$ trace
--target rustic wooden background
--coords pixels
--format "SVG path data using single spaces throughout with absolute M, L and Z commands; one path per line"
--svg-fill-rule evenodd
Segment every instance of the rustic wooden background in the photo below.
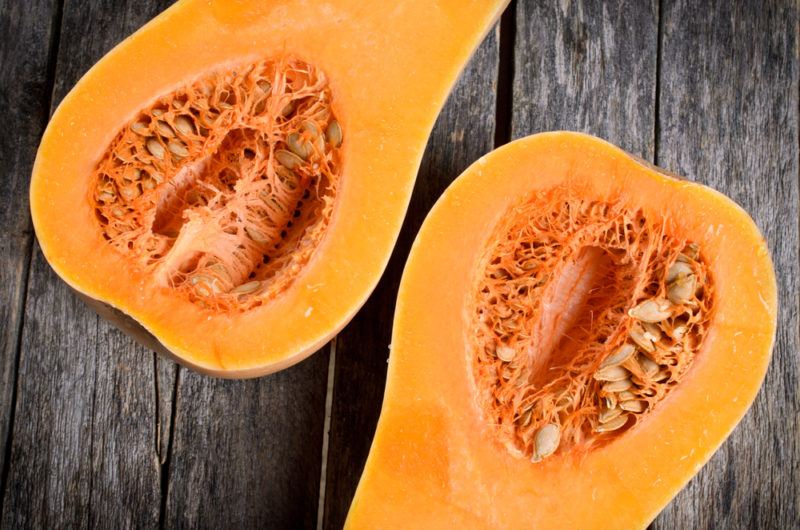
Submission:
M 476 52 L 437 122 L 421 168 L 407 220 L 386 274 L 367 304 L 350 325 L 317 354 L 291 369 L 254 381 L 221 381 L 197 375 L 141 348 L 87 309 L 50 270 L 37 247 L 28 211 L 28 181 L 39 138 L 53 109 L 79 78 L 103 53 L 172 3 L 168 0 L 0 0 L 0 169 L 3 181 L 0 191 L 0 470 L 2 527 L 182 527 L 341 528 L 369 447 L 382 400 L 395 294 L 409 246 L 428 209 L 451 180 L 480 155 L 514 138 L 542 130 L 573 129 L 599 135 L 635 154 L 728 194 L 751 213 L 769 241 L 778 275 L 781 298 L 780 323 L 772 363 L 756 403 L 725 445 L 653 523 L 652 528 L 800 528 L 799 258 L 798 253 L 798 1 L 696 1 L 692 0 L 568 1 L 516 1 Z

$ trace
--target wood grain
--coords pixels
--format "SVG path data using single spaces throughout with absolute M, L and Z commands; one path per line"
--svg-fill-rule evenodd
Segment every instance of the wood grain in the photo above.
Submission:
M 316 525 L 318 501 L 328 355 L 323 351 L 286 370 L 257 380 L 235 381 L 208 378 L 187 370 L 181 370 L 178 388 L 178 405 L 169 476 L 169 485 L 165 516 L 165 527 L 240 528 L 264 528 L 277 529 L 312 528 Z
M 421 165 L 407 217 L 386 271 L 375 291 L 358 315 L 337 337 L 333 404 L 328 452 L 324 528 L 341 528 L 366 459 L 379 415 L 384 389 L 395 299 L 403 267 L 414 238 L 426 214 L 449 183 L 471 163 L 492 148 L 494 136 L 495 87 L 498 65 L 498 39 L 496 30 L 488 35 L 466 68 L 437 121 Z
M 157 455 L 156 389 L 153 356 L 93 315 L 51 271 L 36 246 L 30 270 L 19 364 L 19 374 L 9 472 L 4 494 L 3 527 L 77 527 L 102 526 L 125 528 L 157 525 L 161 494 L 160 467 Z M 166 6 L 167 2 L 146 4 L 131 2 L 65 3 L 53 94 L 54 106 L 77 80 L 106 51 Z M 18 177 L 27 188 L 29 169 Z M 43 45 L 36 41 L 30 48 Z M 17 60 L 24 63 L 24 53 Z
M 654 528 L 755 528 L 784 529 L 800 527 L 800 412 L 798 316 L 798 118 L 798 3 L 773 1 L 761 2 L 706 2 L 677 1 L 664 4 L 659 109 L 658 164 L 722 191 L 743 206 L 754 218 L 769 243 L 778 277 L 781 309 L 776 344 L 766 380 L 752 408 L 722 448 L 656 520 Z
M 576 130 L 599 136 L 644 159 L 652 159 L 654 148 L 657 30 L 657 0 L 629 0 L 606 3 L 588 0 L 570 2 L 546 2 L 522 1 L 518 3 L 513 93 L 512 138 L 549 130 Z
M 449 182 L 495 143 L 543 130 L 572 129 L 599 135 L 640 156 L 725 192 L 751 212 L 770 244 L 779 278 L 781 313 L 775 353 L 764 386 L 751 411 L 723 447 L 653 523 L 652 528 L 800 528 L 800 326 L 798 212 L 798 3 L 791 0 L 693 2 L 686 0 L 536 2 L 519 0 L 505 19 L 504 51 L 496 32 L 488 36 L 469 65 L 436 124 L 418 178 L 409 213 L 386 273 L 364 308 L 337 340 L 322 520 L 324 528 L 339 528 L 344 520 L 371 442 L 382 400 L 396 291 L 410 244 L 429 209 Z M 3 431 L 2 527 L 229 527 L 310 528 L 316 526 L 329 349 L 288 370 L 259 380 L 239 382 L 208 379 L 154 356 L 95 316 L 53 275 L 33 241 L 27 199 L 28 180 L 38 140 L 50 112 L 86 69 L 116 43 L 168 6 L 171 0 L 62 0 L 0 0 L 0 104 L 8 133 L 0 136 L 0 166 L 5 180 L 0 195 L 0 318 L 3 334 L 0 362 L 0 427 Z
M 6 133 L 0 136 L 0 170 L 4 182 L 0 190 L 0 268 L 0 324 L 2 330 L 0 349 L 0 467 L 4 481 L 7 475 L 9 463 L 6 458 L 10 446 L 11 426 L 15 394 L 18 352 L 33 235 L 29 211 L 28 184 L 38 142 L 49 114 L 55 46 L 59 30 L 59 6 L 57 0 L 39 0 L 23 3 L 13 0 L 0 0 L 0 48 L 0 112 L 3 116 Z

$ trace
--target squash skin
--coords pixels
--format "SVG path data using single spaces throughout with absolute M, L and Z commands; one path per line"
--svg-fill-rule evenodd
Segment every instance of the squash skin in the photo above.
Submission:
M 765 241 L 746 212 L 725 196 L 704 186 L 678 179 L 597 138 L 573 132 L 551 132 L 519 139 L 479 159 L 448 188 L 429 214 L 418 235 L 405 268 L 398 297 L 383 407 L 372 447 L 347 520 L 346 528 L 553 528 L 644 528 L 713 454 L 744 415 L 757 393 L 769 363 L 776 330 L 777 302 L 775 276 Z M 711 259 L 710 268 L 716 280 L 716 314 L 706 339 L 686 378 L 641 424 L 609 444 L 582 456 L 559 455 L 535 464 L 512 456 L 496 442 L 475 403 L 470 383 L 464 327 L 467 296 L 478 255 L 498 218 L 518 197 L 562 183 L 587 198 L 602 199 L 617 195 L 651 214 L 670 213 L 684 235 L 695 238 Z
M 260 376 L 297 363 L 318 349 L 346 324 L 371 293 L 387 263 L 403 219 L 430 129 L 461 69 L 509 0 L 413 1 L 398 7 L 382 3 L 369 6 L 358 0 L 311 3 L 301 0 L 181 0 L 112 50 L 83 77 L 57 108 L 42 140 L 33 171 L 30 194 L 33 222 L 44 256 L 62 279 L 126 332 L 131 332 L 130 318 L 139 324 L 135 339 L 204 374 L 233 378 Z M 288 290 L 269 304 L 241 314 L 210 314 L 154 285 L 147 275 L 129 271 L 125 259 L 100 238 L 87 197 L 91 172 L 116 133 L 141 109 L 161 95 L 212 70 L 285 54 L 313 63 L 327 75 L 334 95 L 333 106 L 345 132 L 343 181 L 329 229 L 314 256 Z

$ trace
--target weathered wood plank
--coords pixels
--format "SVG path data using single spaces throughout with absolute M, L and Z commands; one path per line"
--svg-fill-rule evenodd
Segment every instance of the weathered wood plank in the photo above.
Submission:
M 799 528 L 800 522 L 800 412 L 798 316 L 798 78 L 798 3 L 777 1 L 754 2 L 707 2 L 677 1 L 664 4 L 659 113 L 658 162 L 665 167 L 722 191 L 743 206 L 755 219 L 769 243 L 778 276 L 781 308 L 776 346 L 764 386 L 749 413 L 721 449 L 657 519 L 654 528 Z
M 654 115 L 657 36 L 657 0 L 631 0 L 604 3 L 588 0 L 570 2 L 546 2 L 522 1 L 518 2 L 512 129 L 512 137 L 516 138 L 537 132 L 562 129 L 582 131 L 599 136 L 643 158 L 651 159 L 654 151 Z
M 16 366 L 33 234 L 29 212 L 28 191 L 29 177 L 39 139 L 49 114 L 53 79 L 50 65 L 54 63 L 55 51 L 50 49 L 50 43 L 57 42 L 60 3 L 56 0 L 40 0 L 23 3 L 13 0 L 0 0 L 0 91 L 0 108 L 4 117 L 6 134 L 0 135 L 0 170 L 3 180 L 0 196 L 0 272 L 0 324 L 2 331 L 0 350 L 0 467 L 4 481 L 9 463 L 6 459 L 10 435 L 17 371 Z
M 493 31 L 486 38 L 467 67 L 438 119 L 428 143 L 404 226 L 386 271 L 375 291 L 358 315 L 337 338 L 334 391 L 326 475 L 324 528 L 341 528 L 345 518 L 367 456 L 379 414 L 383 395 L 396 294 L 403 268 L 413 240 L 426 214 L 449 183 L 472 162 L 493 147 L 496 88 L 495 84 L 498 67 L 498 31 Z
M 179 376 L 177 409 L 165 518 L 165 527 L 242 528 L 314 528 L 317 516 L 328 357 L 326 348 L 299 364 L 261 379 L 242 381 L 213 379 L 182 369 Z
M 144 350 L 92 314 L 51 271 L 36 246 L 31 265 L 20 356 L 18 385 L 9 474 L 4 494 L 3 525 L 9 527 L 137 527 L 158 525 L 161 492 L 160 467 L 157 456 L 156 387 L 152 353 Z M 57 104 L 84 71 L 115 44 L 165 7 L 168 2 L 118 2 L 66 3 L 64 11 L 52 103 Z M 28 173 L 19 177 L 27 184 Z

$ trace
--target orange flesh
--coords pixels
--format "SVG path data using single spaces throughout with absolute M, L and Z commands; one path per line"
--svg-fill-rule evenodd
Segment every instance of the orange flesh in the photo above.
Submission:
M 145 344 L 161 343 L 163 352 L 198 371 L 224 377 L 254 377 L 279 370 L 302 360 L 322 346 L 352 318 L 376 284 L 388 260 L 403 219 L 427 138 L 438 112 L 464 64 L 504 8 L 507 0 L 410 0 L 400 3 L 353 0 L 180 0 L 102 58 L 60 103 L 42 139 L 31 179 L 31 214 L 43 255 L 60 277 L 81 294 L 121 311 L 152 336 Z M 309 223 L 296 247 L 288 230 L 285 263 L 271 258 L 274 276 L 264 275 L 266 293 L 253 293 L 242 302 L 229 300 L 224 287 L 214 294 L 214 279 L 192 292 L 178 273 L 174 288 L 167 275 L 159 276 L 145 266 L 147 254 L 121 249 L 102 236 L 94 199 L 98 167 L 119 134 L 162 98 L 214 77 L 267 60 L 297 60 L 324 74 L 334 116 L 345 136 L 330 169 L 340 177 L 334 187 L 319 194 L 335 203 L 326 226 L 318 221 L 325 217 L 317 204 L 304 204 L 302 211 Z M 168 237 L 171 229 L 186 227 L 180 203 L 181 177 L 175 173 L 176 192 L 170 194 L 152 228 Z M 246 256 L 236 260 L 239 279 L 254 271 L 259 261 Z M 215 151 L 200 154 L 188 165 L 212 179 L 200 162 Z M 162 270 L 179 270 L 189 252 L 175 252 L 176 261 Z M 312 229 L 321 231 L 306 244 L 301 241 Z M 246 292 L 249 281 L 232 278 L 231 285 L 239 284 Z M 251 142 L 231 136 L 231 145 Z M 311 252 L 306 261 L 299 247 Z
M 470 305 L 474 308 L 469 337 L 475 357 L 472 368 L 478 399 L 486 420 L 513 455 L 535 457 L 534 438 L 539 429 L 549 424 L 560 427 L 559 451 L 586 451 L 619 435 L 650 412 L 685 375 L 701 345 L 712 314 L 712 288 L 703 261 L 681 254 L 689 242 L 671 234 L 674 226 L 668 219 L 652 218 L 610 203 L 601 203 L 571 198 L 568 189 L 546 190 L 509 209 L 488 241 Z M 671 304 L 670 315 L 653 324 L 655 341 L 639 339 L 650 352 L 631 339 L 631 328 L 635 326 L 641 336 L 644 325 L 627 312 L 648 299 L 668 299 L 668 271 L 680 258 L 696 286 L 683 304 Z M 598 374 L 602 362 L 628 343 L 635 350 L 620 366 L 624 371 L 613 380 L 633 379 L 630 388 L 614 392 Z M 638 404 L 644 410 L 624 411 L 617 417 L 631 420 L 607 432 L 608 422 L 599 420 L 602 410 L 616 414 L 624 398 L 626 410 Z M 506 348 L 507 354 L 498 354 L 499 348 Z
M 173 288 L 202 307 L 227 310 L 252 308 L 285 290 L 316 249 L 330 220 L 339 179 L 341 129 L 331 111 L 331 95 L 324 75 L 302 61 L 288 59 L 279 61 L 263 61 L 207 76 L 167 95 L 143 111 L 117 135 L 96 170 L 91 196 L 103 236 L 143 271 L 152 275 L 155 284 Z
M 768 364 L 775 333 L 777 306 L 775 278 L 766 244 L 749 216 L 729 199 L 709 188 L 665 175 L 600 139 L 577 133 L 543 133 L 512 142 L 477 161 L 452 184 L 436 204 L 420 230 L 404 270 L 396 308 L 385 397 L 376 435 L 347 520 L 347 528 L 644 528 L 706 462 L 740 420 L 757 393 Z M 665 247 L 664 265 L 684 241 L 697 243 L 701 262 L 713 284 L 713 307 L 703 340 L 689 369 L 665 399 L 624 432 L 584 451 L 562 450 L 536 463 L 513 455 L 485 415 L 486 408 L 476 398 L 474 321 L 476 288 L 485 269 L 481 268 L 501 226 L 511 222 L 513 209 L 536 195 L 566 188 L 571 196 L 591 203 L 608 204 L 658 225 L 664 219 L 675 242 Z M 573 263 L 559 281 L 566 285 L 599 255 L 593 250 L 588 257 L 578 249 L 562 257 Z M 560 309 L 574 303 L 547 295 L 549 302 Z M 574 302 L 580 308 L 572 321 L 586 320 L 585 304 Z M 640 296 L 624 287 L 628 307 Z M 585 287 L 578 286 L 570 300 L 581 300 Z M 545 210 L 531 213 L 530 220 L 549 213 Z M 600 265 L 596 276 L 607 275 Z

